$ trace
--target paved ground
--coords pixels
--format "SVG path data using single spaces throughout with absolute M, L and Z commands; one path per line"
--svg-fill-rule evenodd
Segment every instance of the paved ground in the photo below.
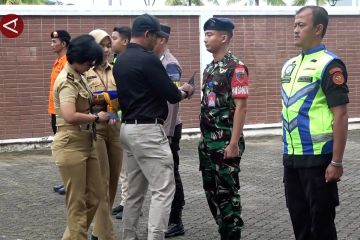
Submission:
M 65 227 L 65 216 L 64 197 L 52 192 L 51 187 L 59 181 L 59 176 L 56 168 L 51 160 L 51 152 L 46 150 L 6 153 L 0 153 L 0 240 L 14 240 L 18 239 L 27 240 L 46 240 L 61 239 L 62 233 Z M 243 232 L 243 239 L 260 240 L 264 239 L 285 240 L 294 239 L 284 199 L 282 179 L 282 170 L 279 137 L 247 139 L 246 152 L 241 163 L 242 172 L 240 173 L 243 216 L 246 226 Z M 198 162 L 196 146 L 197 140 L 183 140 L 182 145 L 181 158 L 181 171 L 186 197 L 186 204 L 183 219 L 187 230 L 185 236 L 174 238 L 180 240 L 205 240 L 219 239 L 216 225 L 210 215 L 202 188 L 200 174 L 198 170 Z M 337 216 L 336 220 L 339 239 L 354 240 L 360 240 L 360 152 L 360 131 L 355 131 L 350 133 L 345 159 L 345 174 L 339 184 L 341 203 L 337 210 Z M 149 201 L 148 196 L 144 205 L 144 214 L 139 225 L 140 239 L 146 239 L 146 225 Z M 120 238 L 121 221 L 114 219 L 116 231 Z

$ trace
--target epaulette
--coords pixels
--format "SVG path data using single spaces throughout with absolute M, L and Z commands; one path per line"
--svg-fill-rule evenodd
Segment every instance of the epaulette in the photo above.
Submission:
M 89 80 L 97 78 L 97 76 L 87 76 L 86 79 Z
M 69 73 L 67 73 L 67 79 L 73 81 L 75 77 L 74 76 L 73 74 Z

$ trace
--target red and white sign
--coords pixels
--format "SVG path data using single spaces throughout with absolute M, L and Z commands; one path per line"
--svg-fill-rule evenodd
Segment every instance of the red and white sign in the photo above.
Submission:
M 24 25 L 23 21 L 21 17 L 16 15 L 17 14 L 9 14 L 3 16 L 0 22 L 0 30 L 6 37 L 11 38 L 15 38 L 19 36 L 23 31 L 24 27 Z

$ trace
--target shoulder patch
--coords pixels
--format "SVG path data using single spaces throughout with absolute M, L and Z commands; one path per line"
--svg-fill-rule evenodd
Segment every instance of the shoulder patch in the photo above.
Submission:
M 67 73 L 67 79 L 68 79 L 72 81 L 73 81 L 75 77 L 74 76 L 73 74 L 69 73 Z
M 332 75 L 332 80 L 334 84 L 339 85 L 343 85 L 345 81 L 345 78 L 343 73 L 339 71 L 338 71 L 333 74 Z
M 246 72 L 245 68 L 241 66 L 237 66 L 235 69 L 235 77 L 237 81 L 242 81 L 245 76 Z

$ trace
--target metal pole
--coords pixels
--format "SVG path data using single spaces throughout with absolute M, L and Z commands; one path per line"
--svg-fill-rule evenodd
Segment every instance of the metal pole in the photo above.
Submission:
M 190 0 L 189 1 L 189 6 L 191 6 L 192 1 Z

